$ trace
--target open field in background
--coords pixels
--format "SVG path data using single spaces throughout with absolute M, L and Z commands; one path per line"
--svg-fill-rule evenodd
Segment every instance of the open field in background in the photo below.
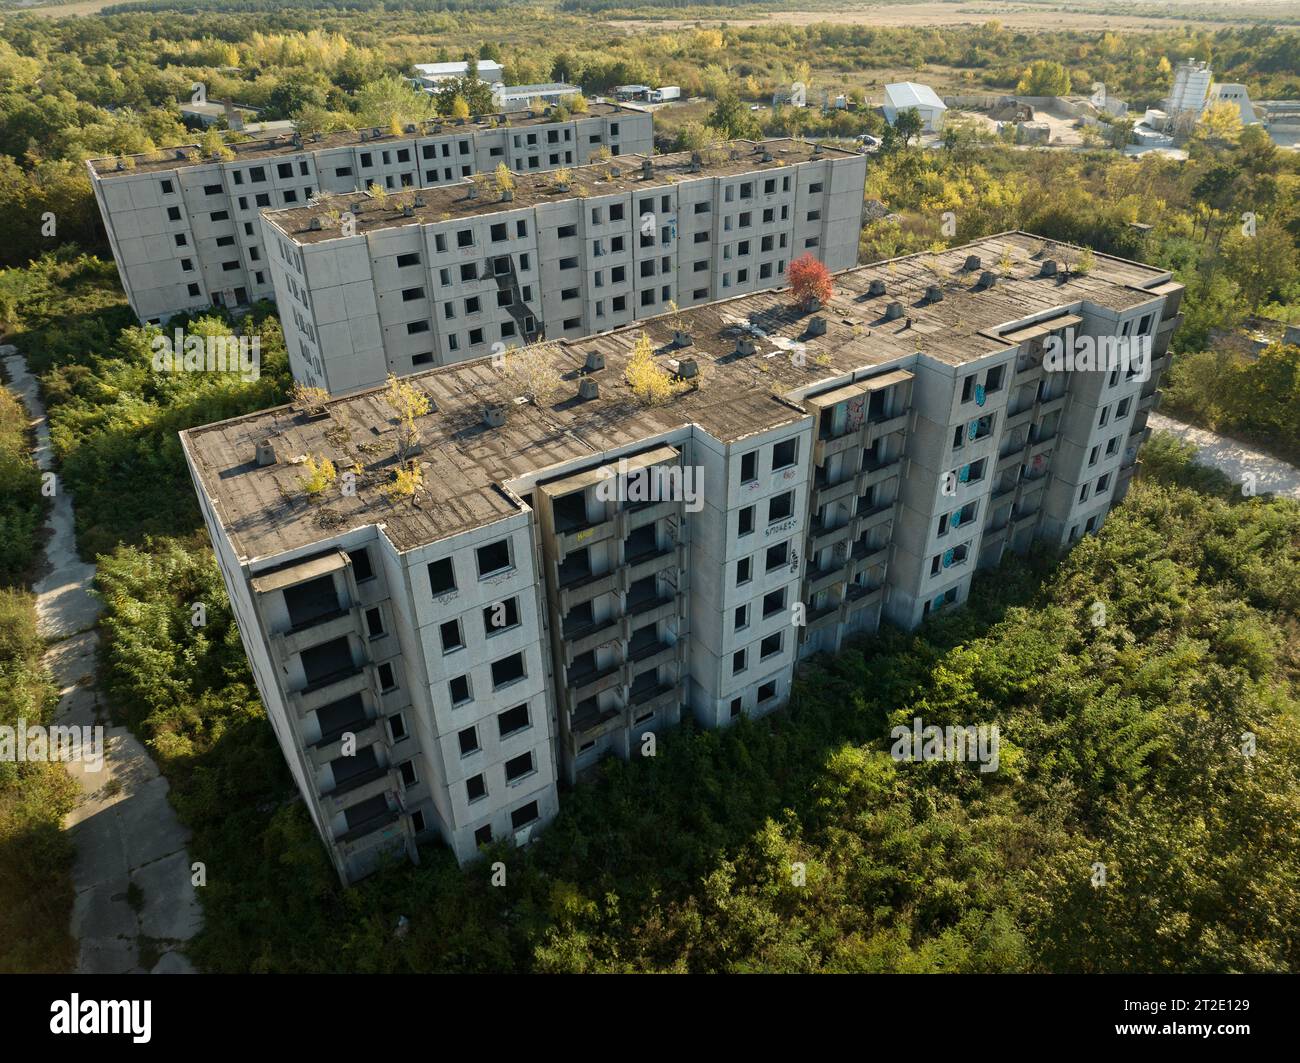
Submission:
M 1005 3 L 987 0 L 960 0 L 956 2 L 844 4 L 819 9 L 813 5 L 756 16 L 750 14 L 694 19 L 631 18 L 626 24 L 651 30 L 694 25 L 699 21 L 740 26 L 779 24 L 800 26 L 820 23 L 904 27 L 977 25 L 994 19 L 1009 29 L 1061 31 L 1167 29 L 1173 19 L 1207 30 L 1263 22 L 1292 23 L 1300 20 L 1300 4 L 1291 0 L 1243 0 L 1238 4 L 1198 3 L 1099 4 Z
M 1216 28 L 1261 22 L 1300 23 L 1300 0 L 1241 0 L 1234 4 L 1150 0 L 1140 3 L 1006 3 L 995 0 L 957 0 L 953 2 L 890 2 L 850 4 L 830 1 L 819 5 L 816 0 L 790 0 L 790 4 L 756 4 L 753 8 L 736 5 L 736 15 L 702 3 L 700 18 L 653 17 L 654 4 L 629 0 L 622 8 L 614 9 L 605 17 L 636 29 L 660 29 L 706 22 L 743 26 L 779 23 L 794 25 L 821 23 L 904 27 L 971 25 L 995 19 L 1008 28 L 1031 30 L 1127 30 L 1168 28 L 1170 20 L 1181 20 L 1201 28 Z M 90 15 L 123 0 L 77 0 L 64 4 L 0 2 L 0 11 L 20 11 L 57 17 Z M 337 14 L 333 9 L 321 12 L 322 16 Z M 303 0 L 301 7 L 311 8 L 310 0 Z M 769 13 L 754 14 L 759 6 Z M 557 6 L 543 2 L 539 7 Z

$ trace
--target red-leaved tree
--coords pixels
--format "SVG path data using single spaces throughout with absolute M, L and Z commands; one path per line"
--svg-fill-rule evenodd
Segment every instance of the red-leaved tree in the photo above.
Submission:
M 830 272 L 826 265 L 811 253 L 807 252 L 790 263 L 787 276 L 791 290 L 798 304 L 805 310 L 812 309 L 816 303 L 826 304 L 831 297 L 833 286 Z

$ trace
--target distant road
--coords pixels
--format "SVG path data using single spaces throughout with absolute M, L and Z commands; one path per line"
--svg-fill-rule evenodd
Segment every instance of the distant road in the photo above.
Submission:
M 1240 485 L 1248 472 L 1255 474 L 1257 494 L 1271 493 L 1300 501 L 1300 469 L 1231 438 L 1178 421 L 1153 411 L 1149 414 L 1148 423 L 1153 430 L 1168 432 L 1197 447 L 1199 463 L 1217 468 Z

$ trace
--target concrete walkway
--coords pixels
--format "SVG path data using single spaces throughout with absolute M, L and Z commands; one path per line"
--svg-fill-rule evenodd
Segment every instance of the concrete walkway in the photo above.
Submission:
M 78 973 L 192 972 L 193 968 L 180 949 L 201 927 L 201 913 L 191 881 L 191 861 L 186 849 L 190 833 L 181 825 L 167 799 L 169 786 L 142 745 L 125 727 L 110 726 L 107 707 L 94 685 L 100 604 L 91 589 L 96 567 L 82 562 L 76 553 L 72 499 L 58 482 L 47 522 L 46 574 L 34 584 L 39 632 L 50 642 L 44 658 L 61 693 L 56 718 L 60 725 L 103 726 L 103 762 L 95 771 L 93 762 L 70 761 L 67 768 L 82 790 L 82 800 L 64 821 L 77 850 L 72 876 L 75 894 L 71 931 L 78 942 Z M 35 379 L 14 347 L 6 344 L 0 350 L 11 386 L 27 407 L 37 439 L 35 458 L 42 471 L 54 468 L 48 425 Z
M 1148 423 L 1154 431 L 1168 432 L 1197 446 L 1197 462 L 1219 469 L 1238 484 L 1243 483 L 1248 472 L 1256 476 L 1256 494 L 1270 493 L 1300 501 L 1300 469 L 1231 438 L 1178 421 L 1153 411 L 1149 414 Z

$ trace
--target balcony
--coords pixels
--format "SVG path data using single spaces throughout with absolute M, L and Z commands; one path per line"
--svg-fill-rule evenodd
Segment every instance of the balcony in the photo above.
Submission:
M 995 474 L 1001 474 L 1020 465 L 1024 459 L 1025 455 L 1023 446 L 1020 446 L 1001 456 L 996 463 L 994 467 Z
M 832 438 L 818 438 L 814 445 L 814 465 L 823 466 L 828 458 L 853 448 L 862 446 L 864 441 L 864 430 L 860 428 Z
M 1028 425 L 1034 416 L 1034 403 L 1030 403 L 1015 412 L 1008 411 L 1004 423 L 1004 431 L 1009 432 Z
M 812 507 L 815 511 L 826 505 L 854 495 L 856 488 L 856 475 L 843 480 L 836 484 L 828 486 L 817 484 L 814 493 Z
M 868 422 L 867 441 L 869 445 L 893 433 L 906 431 L 909 425 L 910 413 L 904 413 L 878 420 Z
M 300 719 L 307 714 L 316 710 L 329 703 L 363 691 L 375 689 L 371 675 L 364 669 L 357 669 L 356 673 L 336 683 L 308 690 L 303 690 L 289 693 L 289 700 Z
M 988 508 L 990 512 L 994 511 L 1003 505 L 1013 500 L 1018 484 L 1012 484 L 1011 486 L 995 491 L 990 495 L 988 503 Z
M 636 598 L 629 594 L 627 600 L 626 615 L 623 621 L 624 637 L 630 639 L 633 626 L 642 627 L 649 623 L 676 617 L 679 611 L 679 596 L 645 595 Z
M 624 635 L 624 618 L 616 615 L 601 620 L 579 624 L 565 624 L 562 628 L 562 638 L 565 644 L 566 664 L 570 664 L 575 657 L 610 642 L 622 639 Z
M 875 463 L 866 463 L 856 479 L 855 490 L 858 495 L 865 494 L 869 488 L 900 474 L 902 470 L 902 458 L 894 458 Z
M 897 503 L 893 502 L 878 506 L 854 518 L 854 531 L 853 538 L 857 539 L 876 528 L 882 526 L 895 518 L 897 510 Z
M 680 513 L 683 504 L 680 500 L 666 500 L 664 501 L 642 503 L 630 505 L 620 514 L 621 520 L 624 525 L 623 534 L 625 536 L 638 529 L 662 519 Z
M 619 570 L 622 591 L 626 591 L 639 580 L 669 568 L 681 567 L 679 546 L 673 545 L 668 547 L 652 550 L 626 560 L 623 568 Z
M 618 523 L 617 516 L 595 522 L 585 523 L 565 521 L 565 528 L 561 530 L 561 522 L 557 513 L 556 524 L 556 550 L 557 558 L 562 561 L 571 553 L 583 548 L 614 538 L 618 533 Z
M 310 748 L 309 754 L 314 766 L 321 767 L 341 757 L 344 738 L 348 733 L 354 735 L 354 749 L 359 750 L 387 740 L 387 733 L 379 718 L 367 718 L 363 716 L 356 722 L 334 729 L 330 733 L 322 735 Z
M 402 832 L 385 830 L 391 825 L 398 824 L 401 814 L 397 809 L 389 809 L 362 822 L 335 838 L 335 842 L 342 847 L 351 847 L 353 851 L 346 855 L 354 855 L 360 848 L 356 844 L 379 832 L 380 841 L 401 837 Z
M 566 614 L 575 606 L 591 600 L 603 594 L 610 593 L 619 589 L 619 569 L 614 569 L 604 573 L 593 573 L 589 571 L 573 574 L 566 581 L 562 575 L 559 583 L 560 610 L 562 614 Z
M 996 528 L 986 529 L 980 545 L 982 550 L 999 544 L 1005 541 L 1010 531 L 1010 520 L 1003 520 Z
M 840 562 L 833 567 L 825 570 L 811 572 L 808 577 L 805 592 L 808 597 L 812 597 L 820 592 L 845 583 L 848 577 L 844 563 Z
M 885 545 L 869 552 L 863 551 L 860 555 L 856 547 L 853 555 L 849 571 L 850 579 L 855 579 L 859 574 L 869 573 L 876 568 L 887 565 L 889 560 L 889 546 Z
M 624 711 L 619 707 L 615 706 L 600 708 L 593 702 L 586 704 L 580 704 L 572 711 L 569 718 L 570 746 L 571 754 L 576 755 L 578 746 L 597 739 L 625 725 Z
M 1019 361 L 1012 377 L 1012 386 L 1019 386 L 1040 380 L 1043 373 L 1042 361 L 1028 360 L 1023 364 Z
M 883 585 L 867 588 L 853 583 L 848 589 L 844 599 L 839 607 L 840 621 L 846 624 L 857 614 L 863 610 L 882 602 L 884 591 Z
M 680 663 L 685 644 L 681 642 L 670 644 L 657 639 L 653 644 L 643 646 L 635 651 L 629 650 L 629 659 L 625 668 L 625 681 L 629 686 L 639 677 L 647 673 L 656 671 L 661 666 Z
M 1038 420 L 1051 414 L 1063 410 L 1067 400 L 1068 394 L 1063 394 L 1050 399 L 1037 400 L 1034 405 L 1034 419 Z
M 622 685 L 621 673 L 622 662 L 616 661 L 604 667 L 576 673 L 571 669 L 566 670 L 567 688 L 567 698 L 570 705 L 575 705 L 602 692 Z
M 806 616 L 805 633 L 811 633 L 821 629 L 836 626 L 839 622 L 840 613 L 838 602 L 809 610 Z
M 1137 405 L 1137 411 L 1149 413 L 1159 408 L 1161 394 L 1157 391 L 1153 391 L 1149 394 L 1140 396 Z
M 1027 465 L 1040 456 L 1049 457 L 1054 449 L 1056 434 L 1051 435 L 1029 444 L 1024 455 L 1024 460 Z
M 351 633 L 361 634 L 359 610 L 339 608 L 292 628 L 286 633 L 272 636 L 272 642 L 277 648 L 279 656 L 283 660 L 315 645 L 331 641 Z
M 845 542 L 852 537 L 852 521 L 848 521 L 831 529 L 822 529 L 820 521 L 814 520 L 810 528 L 811 549 L 815 553 L 827 548 L 831 548 L 841 542 Z
M 674 684 L 666 684 L 660 683 L 639 691 L 632 691 L 630 698 L 630 715 L 635 716 L 642 715 L 651 711 L 657 711 L 673 704 L 678 698 L 678 686 Z
M 322 794 L 322 804 L 327 815 L 332 816 L 350 807 L 398 789 L 397 771 L 379 765 L 356 773 L 327 793 Z

